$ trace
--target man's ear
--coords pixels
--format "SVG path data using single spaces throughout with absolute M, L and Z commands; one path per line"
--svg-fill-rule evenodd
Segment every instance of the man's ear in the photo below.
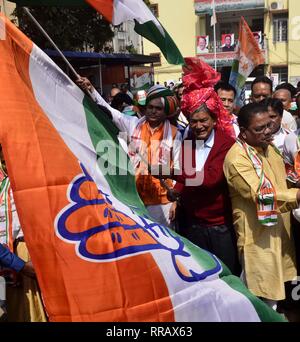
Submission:
M 245 141 L 247 137 L 246 133 L 246 129 L 244 127 L 240 127 L 240 134 Z

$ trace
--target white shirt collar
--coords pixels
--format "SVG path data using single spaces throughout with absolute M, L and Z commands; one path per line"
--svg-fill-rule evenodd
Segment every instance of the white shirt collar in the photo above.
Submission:
M 214 129 L 213 129 L 209 137 L 204 144 L 205 148 L 206 147 L 212 148 L 214 144 L 214 142 L 215 134 Z
M 281 125 L 279 130 L 275 133 L 273 134 L 274 138 L 276 136 L 282 135 L 280 134 L 286 134 L 284 135 L 288 134 L 287 128 L 286 130 L 282 125 Z

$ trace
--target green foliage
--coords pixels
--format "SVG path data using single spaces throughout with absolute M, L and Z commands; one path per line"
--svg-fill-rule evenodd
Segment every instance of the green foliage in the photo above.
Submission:
M 143 0 L 146 5 L 148 6 L 152 5 L 151 4 L 150 0 Z
M 136 54 L 138 53 L 137 50 L 133 45 L 134 44 L 129 44 L 131 45 L 127 45 L 126 48 L 127 52 L 131 54 Z
M 37 20 L 59 47 L 62 50 L 68 50 L 83 51 L 91 47 L 96 52 L 103 51 L 104 44 L 111 40 L 114 34 L 109 23 L 98 13 L 92 8 L 75 8 L 53 7 L 37 7 L 33 8 L 29 8 L 31 12 Z M 43 49 L 52 47 L 39 30 L 26 14 L 21 7 L 17 7 L 13 14 L 17 19 L 20 29 L 34 41 L 39 47 Z

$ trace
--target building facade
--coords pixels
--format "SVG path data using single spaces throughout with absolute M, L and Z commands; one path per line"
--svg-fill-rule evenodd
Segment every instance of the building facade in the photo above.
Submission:
M 273 78 L 280 83 L 286 81 L 288 81 L 295 85 L 300 81 L 300 12 L 299 1 L 295 0 L 280 0 L 276 1 L 266 0 L 265 27 L 265 35 L 268 40 L 269 50 L 269 63 L 267 67 L 267 70 L 270 75 L 272 74 Z
M 216 18 L 215 34 L 211 25 L 213 0 L 151 0 L 152 7 L 158 18 L 174 40 L 184 57 L 197 56 L 212 66 L 215 66 L 215 47 L 216 49 L 216 64 L 224 79 L 228 79 L 235 54 L 235 49 L 238 37 L 240 17 L 243 16 L 259 42 L 261 49 L 265 56 L 266 64 L 257 68 L 250 76 L 254 77 L 262 74 L 266 74 L 273 78 L 275 84 L 288 81 L 296 85 L 300 78 L 300 11 L 299 0 L 215 0 Z M 181 75 L 181 68 L 167 63 L 161 55 L 161 64 L 155 68 L 156 80 L 161 82 L 171 80 L 177 80 Z M 159 54 L 159 50 L 152 44 L 144 41 L 145 53 L 150 54 L 154 53 Z
M 6 0 L 0 0 L 0 9 L 1 13 L 3 13 L 8 17 L 12 16 L 11 15 L 11 14 L 15 8 L 16 7 L 15 4 Z
M 141 36 L 137 34 L 134 30 L 134 23 L 133 21 L 129 21 L 123 23 L 115 28 L 115 33 L 114 37 L 112 41 L 112 48 L 114 52 L 119 53 L 133 53 L 142 54 L 143 52 L 143 45 L 142 47 L 143 42 Z
M 238 40 L 240 17 L 244 17 L 252 31 L 256 33 L 262 52 L 266 55 L 266 62 L 268 58 L 267 54 L 268 48 L 266 40 L 264 36 L 264 22 L 265 0 L 215 0 L 216 23 L 214 35 L 214 27 L 211 25 L 213 0 L 194 0 L 195 15 L 198 17 L 197 23 L 195 45 L 196 55 L 212 66 L 216 65 L 218 70 L 221 72 L 224 79 L 228 79 L 230 74 L 232 63 L 235 57 L 235 52 Z M 204 37 L 207 43 L 207 47 L 206 51 L 199 49 L 199 37 Z M 264 73 L 263 67 L 255 72 L 258 73 Z M 216 49 L 216 59 L 215 56 L 215 47 Z
M 194 5 L 194 0 L 151 0 L 152 11 L 173 39 L 184 57 L 190 57 L 195 56 L 195 49 L 194 45 L 195 39 L 195 33 L 197 22 L 197 17 L 195 16 Z M 160 62 L 155 64 L 155 81 L 161 83 L 173 81 L 176 82 L 181 78 L 182 72 L 181 66 L 171 65 L 168 63 L 155 45 L 143 38 L 144 54 L 149 55 L 156 55 L 160 56 Z

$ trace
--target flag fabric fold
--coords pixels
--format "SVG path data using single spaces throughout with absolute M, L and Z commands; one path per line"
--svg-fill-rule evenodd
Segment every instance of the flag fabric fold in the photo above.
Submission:
M 237 104 L 241 106 L 244 104 L 240 101 L 244 84 L 251 73 L 257 66 L 265 63 L 265 59 L 263 54 L 254 36 L 245 19 L 242 16 L 240 22 L 239 34 L 239 38 L 237 51 L 237 55 L 233 63 L 229 83 L 236 88 L 237 92 Z
M 9 21 L 1 15 L 0 19 L 6 31 L 6 39 L 0 41 L 0 97 L 0 139 L 17 209 L 27 245 L 36 271 L 44 302 L 50 321 L 237 321 L 282 321 L 282 317 L 250 293 L 238 278 L 231 275 L 225 266 L 216 257 L 192 244 L 172 231 L 151 220 L 137 194 L 134 175 L 126 172 L 130 161 L 115 137 L 118 132 L 112 122 L 49 58 Z
M 126 21 L 130 20 L 135 22 L 135 31 L 139 34 L 153 43 L 161 50 L 169 64 L 184 64 L 183 58 L 176 44 L 162 25 L 142 0 L 58 0 L 52 0 L 54 1 L 44 0 L 39 1 L 35 0 L 10 0 L 22 6 L 83 6 L 89 4 L 105 17 L 108 21 L 114 25 L 119 25 Z

